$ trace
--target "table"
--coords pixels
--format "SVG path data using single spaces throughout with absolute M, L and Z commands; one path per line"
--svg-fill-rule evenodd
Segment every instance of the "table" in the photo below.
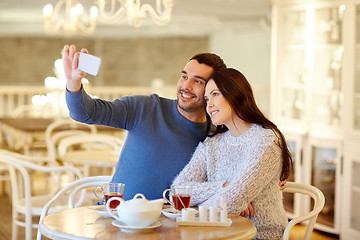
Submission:
M 114 167 L 116 164 L 119 158 L 119 154 L 115 154 L 111 151 L 105 150 L 78 150 L 76 151 L 71 151 L 60 157 L 60 160 L 66 163 L 83 165 L 84 164 L 88 164 L 92 166 L 107 167 Z
M 0 119 L 1 141 L 5 140 L 11 149 L 18 151 L 22 150 L 25 154 L 29 153 L 30 146 L 32 147 L 36 146 L 45 147 L 45 130 L 50 124 L 57 119 L 51 118 L 17 118 L 5 117 Z M 103 133 L 122 136 L 124 131 L 123 130 L 105 126 L 101 126 L 97 125 L 98 132 Z
M 46 127 L 54 121 L 54 119 L 44 118 L 0 118 L 1 138 L 2 141 L 5 140 L 11 149 L 17 151 L 22 150 L 26 153 L 28 153 L 31 146 L 41 145 L 45 146 L 44 141 L 44 134 Z
M 160 218 L 161 226 L 148 232 L 133 233 L 123 232 L 117 227 L 112 225 L 113 218 L 102 218 L 95 210 L 98 206 L 89 206 L 69 209 L 47 215 L 39 225 L 39 231 L 48 238 L 57 240 L 64 239 L 74 239 L 83 240 L 87 239 L 108 240 L 118 239 L 135 240 L 156 240 L 160 239 L 183 240 L 203 240 L 226 239 L 251 239 L 255 237 L 257 231 L 253 223 L 249 220 L 243 217 L 236 215 L 228 215 L 232 220 L 232 224 L 230 227 L 186 226 L 178 226 L 176 222 L 162 215 Z
M 115 155 L 112 151 L 106 150 L 79 150 L 73 151 L 68 152 L 64 155 L 58 158 L 66 165 L 74 166 L 75 165 L 80 165 L 84 167 L 83 171 L 84 176 L 89 176 L 90 172 L 89 167 L 110 168 L 114 168 L 119 158 L 119 153 Z

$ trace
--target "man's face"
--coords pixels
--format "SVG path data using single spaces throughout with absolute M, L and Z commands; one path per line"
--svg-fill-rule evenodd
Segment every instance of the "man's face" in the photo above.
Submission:
M 205 86 L 206 82 L 210 77 L 213 71 L 213 68 L 209 66 L 204 64 L 200 64 L 195 60 L 190 60 L 186 65 L 182 71 L 181 76 L 178 82 L 177 87 L 177 96 L 179 111 L 184 115 L 188 113 L 199 111 L 204 112 L 204 100 Z

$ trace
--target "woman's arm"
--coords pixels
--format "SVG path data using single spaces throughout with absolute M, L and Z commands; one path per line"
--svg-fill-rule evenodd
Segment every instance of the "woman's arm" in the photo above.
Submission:
M 199 143 L 199 144 L 194 153 L 190 161 L 178 175 L 173 181 L 173 185 L 188 185 L 192 187 L 193 191 L 191 199 L 191 204 L 192 206 L 200 204 L 208 199 L 215 194 L 216 190 L 222 186 L 223 182 L 208 182 L 207 173 L 207 158 L 206 149 L 207 147 L 205 143 Z
M 219 188 L 216 194 L 207 199 L 203 204 L 210 206 L 219 204 L 221 198 L 224 198 L 228 207 L 228 211 L 231 213 L 240 214 L 248 207 L 249 203 L 253 201 L 274 178 L 278 181 L 281 170 L 281 155 L 280 148 L 274 143 L 272 144 L 267 144 L 262 151 L 258 151 L 250 156 L 248 155 L 247 168 L 240 171 L 236 177 L 224 188 Z

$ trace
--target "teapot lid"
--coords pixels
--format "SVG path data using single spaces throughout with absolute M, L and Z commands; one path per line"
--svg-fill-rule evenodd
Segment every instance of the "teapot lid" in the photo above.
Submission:
M 143 194 L 139 193 L 132 197 L 134 198 L 129 200 L 124 203 L 122 203 L 118 206 L 124 209 L 126 206 L 126 208 L 130 208 L 133 210 L 142 210 L 149 207 L 147 203 L 150 201 L 148 200 L 147 200 Z
M 138 211 L 151 210 L 157 207 L 159 204 L 155 204 L 157 203 L 163 204 L 163 199 L 158 199 L 162 202 L 161 203 L 157 200 L 147 200 L 143 194 L 139 193 L 138 193 L 132 199 L 120 204 L 118 207 L 124 210 L 125 209 L 134 211 Z

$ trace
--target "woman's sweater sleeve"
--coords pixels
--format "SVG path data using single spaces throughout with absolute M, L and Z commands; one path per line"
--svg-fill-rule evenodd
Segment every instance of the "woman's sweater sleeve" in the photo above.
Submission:
M 190 161 L 178 175 L 173 181 L 173 185 L 188 185 L 192 187 L 193 193 L 191 197 L 191 206 L 199 205 L 214 195 L 218 189 L 222 187 L 223 182 L 208 182 L 207 175 L 207 157 L 206 150 L 207 146 L 203 143 L 200 143 L 196 149 Z
M 268 186 L 270 181 L 274 181 L 274 177 L 277 182 L 280 177 L 281 165 L 281 156 L 280 149 L 272 139 L 269 143 L 264 143 L 262 148 L 258 148 L 257 150 L 247 157 L 247 167 L 238 172 L 237 176 L 229 183 L 229 185 L 223 188 L 219 188 L 216 194 L 207 199 L 203 204 L 210 206 L 219 205 L 220 199 L 223 198 L 227 205 L 229 213 L 239 214 L 246 209 L 251 202 Z

